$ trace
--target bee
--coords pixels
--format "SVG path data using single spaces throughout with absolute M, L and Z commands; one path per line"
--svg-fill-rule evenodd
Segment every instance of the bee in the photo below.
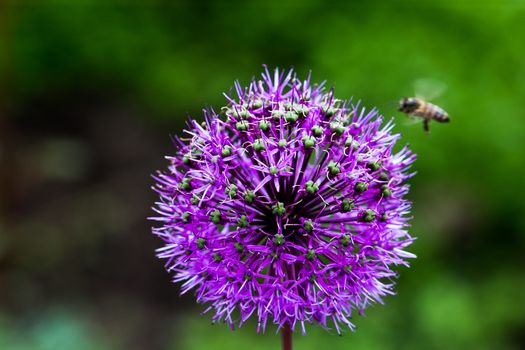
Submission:
M 450 120 L 448 113 L 440 107 L 434 104 L 427 102 L 423 99 L 418 97 L 405 97 L 400 100 L 399 105 L 399 111 L 403 112 L 412 117 L 418 117 L 423 118 L 423 127 L 425 132 L 429 132 L 429 124 L 431 120 L 434 120 L 441 123 L 448 123 Z
M 448 123 L 450 120 L 448 113 L 442 108 L 428 101 L 427 99 L 419 96 L 433 96 L 435 97 L 442 93 L 446 88 L 445 84 L 429 79 L 419 79 L 413 84 L 418 93 L 418 97 L 404 97 L 399 102 L 399 111 L 406 113 L 409 117 L 418 117 L 423 119 L 423 125 L 424 131 L 428 133 L 430 121 L 433 120 L 442 123 Z M 422 92 L 426 92 L 426 94 L 422 94 Z

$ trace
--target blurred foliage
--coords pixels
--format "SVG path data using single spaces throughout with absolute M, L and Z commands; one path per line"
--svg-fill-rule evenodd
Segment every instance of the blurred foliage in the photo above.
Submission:
M 16 350 L 37 350 L 74 349 L 84 350 L 95 349 L 111 349 L 111 347 L 102 340 L 94 326 L 93 322 L 67 311 L 43 312 L 39 321 L 34 324 L 21 326 L 19 325 L 14 326 L 5 320 L 0 320 L 0 346 L 3 349 Z
M 264 335 L 256 335 L 250 324 L 232 333 L 223 325 L 210 326 L 209 316 L 199 317 L 200 306 L 193 306 L 191 295 L 180 299 L 152 251 L 159 243 L 148 234 L 147 211 L 153 200 L 148 174 L 164 165 L 162 155 L 170 151 L 168 133 L 179 133 L 188 114 L 199 118 L 205 106 L 220 107 L 235 78 L 245 83 L 261 72 L 262 64 L 287 68 L 294 66 L 303 77 L 311 70 L 313 79 L 335 86 L 337 97 L 358 99 L 367 107 L 377 106 L 386 117 L 396 116 L 397 130 L 418 154 L 411 194 L 414 205 L 413 233 L 418 239 L 411 250 L 418 255 L 410 270 L 402 269 L 396 297 L 387 298 L 385 305 L 372 307 L 365 317 L 356 318 L 360 330 L 340 337 L 312 326 L 307 337 L 295 336 L 297 348 L 370 349 L 517 349 L 525 346 L 525 306 L 521 301 L 525 287 L 525 204 L 523 200 L 525 112 L 525 2 L 521 0 L 332 2 L 319 0 L 243 1 L 190 1 L 14 0 L 0 5 L 0 63 L 2 100 L 0 135 L 0 349 L 186 349 L 279 348 L 279 339 L 271 329 Z M 400 96 L 413 95 L 413 82 L 424 77 L 446 82 L 448 90 L 434 101 L 448 110 L 453 121 L 448 125 L 432 124 L 430 136 L 396 112 L 396 102 Z

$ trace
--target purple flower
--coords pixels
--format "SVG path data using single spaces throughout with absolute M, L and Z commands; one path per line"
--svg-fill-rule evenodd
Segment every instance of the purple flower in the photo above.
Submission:
M 353 329 L 351 318 L 372 303 L 382 301 L 383 297 L 393 293 L 394 265 L 408 265 L 405 259 L 416 256 L 403 250 L 413 241 L 406 229 L 411 205 L 404 197 L 408 190 L 405 181 L 414 174 L 407 172 L 415 157 L 406 147 L 395 153 L 393 148 L 400 135 L 391 133 L 392 121 L 381 127 L 382 119 L 377 113 L 334 98 L 332 90 L 325 92 L 322 85 L 311 85 L 310 77 L 301 82 L 291 70 L 286 74 L 277 70 L 273 76 L 266 70 L 260 81 L 253 81 L 246 89 L 235 83 L 236 96 L 226 96 L 228 102 L 219 115 L 209 109 L 204 111 L 204 122 L 190 121 L 185 137 L 175 138 L 176 154 L 167 158 L 170 163 L 168 171 L 157 173 L 155 189 L 161 197 L 154 209 L 159 215 L 153 218 L 160 224 L 152 231 L 165 242 L 158 252 L 175 282 L 183 282 L 182 294 L 194 289 L 198 303 L 206 303 L 214 313 L 213 320 L 239 326 L 252 316 L 258 319 L 258 331 L 264 331 L 269 320 L 280 327 L 289 325 L 293 331 L 297 325 L 305 334 L 305 323 L 317 323 L 327 328 L 333 326 L 339 334 L 343 325 Z

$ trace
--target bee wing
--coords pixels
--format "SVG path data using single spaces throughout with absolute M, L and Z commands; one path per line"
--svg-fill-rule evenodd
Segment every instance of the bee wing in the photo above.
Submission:
M 437 98 L 446 91 L 447 85 L 443 82 L 435 79 L 427 78 L 421 78 L 416 80 L 415 80 L 413 84 L 415 92 L 417 97 L 427 100 L 431 100 Z
M 395 100 L 388 100 L 385 104 L 389 109 L 394 108 L 396 108 L 396 110 L 399 106 L 399 99 Z
M 405 118 L 405 119 L 402 124 L 402 125 L 407 126 L 413 126 L 421 123 L 421 119 L 409 116 L 409 118 Z

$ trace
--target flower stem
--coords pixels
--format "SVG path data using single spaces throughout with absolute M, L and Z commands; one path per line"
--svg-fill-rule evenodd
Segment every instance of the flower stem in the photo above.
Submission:
M 292 334 L 291 329 L 289 323 L 286 323 L 281 330 L 282 340 L 282 350 L 292 350 Z

